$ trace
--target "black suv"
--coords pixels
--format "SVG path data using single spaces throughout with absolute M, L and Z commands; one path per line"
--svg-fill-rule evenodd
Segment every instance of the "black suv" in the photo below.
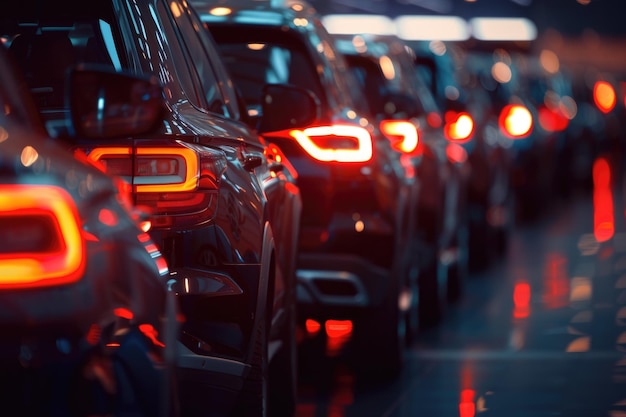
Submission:
M 268 83 L 288 83 L 307 90 L 320 104 L 321 110 L 316 118 L 288 129 L 271 125 L 266 117 L 257 125 L 263 136 L 283 149 L 298 173 L 297 183 L 302 192 L 303 208 L 297 268 L 299 318 L 320 321 L 331 319 L 352 320 L 354 358 L 368 358 L 359 364 L 360 370 L 398 371 L 402 362 L 405 340 L 406 323 L 417 295 L 415 286 L 418 260 L 413 246 L 414 212 L 418 183 L 410 178 L 400 156 L 371 122 L 363 94 L 314 9 L 305 2 L 243 1 L 222 2 L 198 1 L 192 3 L 218 45 L 223 58 L 248 106 L 248 114 L 258 114 L 264 99 L 261 88 Z M 377 360 L 370 360 L 374 352 Z
M 28 90 L 4 46 L 0 44 L 0 126 L 0 326 L 0 400 L 3 414 L 18 417 L 53 415 L 121 415 L 127 413 L 167 417 L 175 409 L 174 384 L 170 384 L 174 363 L 175 344 L 170 343 L 177 333 L 176 306 L 172 294 L 167 292 L 168 266 L 155 244 L 140 226 L 136 211 L 132 207 L 126 187 L 121 180 L 109 177 L 85 158 L 73 155 L 47 136 Z M 156 97 L 143 108 L 161 105 L 159 87 L 146 79 L 116 74 L 115 83 L 155 91 Z M 153 123 L 159 115 L 153 112 L 150 118 Z M 132 129 L 128 123 L 123 131 Z
M 467 190 L 471 174 L 467 153 L 457 142 L 447 140 L 445 133 L 445 116 L 425 82 L 414 70 L 414 53 L 404 41 L 393 35 L 356 34 L 352 35 L 334 34 L 337 47 L 344 54 L 349 65 L 366 94 L 369 106 L 381 128 L 391 141 L 397 141 L 405 130 L 416 137 L 413 148 L 406 143 L 409 136 L 405 134 L 400 147 L 405 158 L 412 164 L 420 188 L 417 206 L 416 236 L 419 243 L 421 265 L 419 285 L 422 324 L 434 324 L 440 318 L 447 302 L 455 300 L 460 296 L 467 273 L 468 243 Z M 439 269 L 446 271 L 440 274 Z
M 195 13 L 184 2 L 176 0 L 102 0 L 85 2 L 77 0 L 27 0 L 3 6 L 0 32 L 21 67 L 49 132 L 61 143 L 78 150 L 130 184 L 135 204 L 150 212 L 151 235 L 170 265 L 169 286 L 177 295 L 182 319 L 177 358 L 181 403 L 184 414 L 221 415 L 233 411 L 238 415 L 265 416 L 268 404 L 275 414 L 292 415 L 296 400 L 295 295 L 295 252 L 301 208 L 300 192 L 293 180 L 295 173 L 278 147 L 268 145 L 246 123 L 247 115 L 209 37 Z M 151 116 L 131 104 L 146 100 L 146 91 L 120 87 L 102 92 L 93 81 L 93 68 L 153 76 L 164 88 L 166 105 L 160 123 L 148 134 L 142 132 Z M 291 87 L 271 86 L 265 90 L 266 102 L 292 111 L 272 114 L 272 110 L 264 110 L 276 127 L 289 128 L 294 120 L 315 116 L 317 106 L 309 96 Z M 68 75 L 82 80 L 82 88 L 71 91 L 71 102 L 83 112 L 69 119 L 67 101 L 63 99 Z M 122 129 L 129 117 L 138 134 L 131 135 Z M 294 103 L 310 103 L 309 108 L 298 108 Z

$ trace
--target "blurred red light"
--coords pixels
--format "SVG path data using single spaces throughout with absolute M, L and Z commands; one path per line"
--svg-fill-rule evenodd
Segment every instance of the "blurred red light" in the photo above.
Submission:
M 501 130 L 503 134 L 510 138 L 515 139 L 526 137 L 530 134 L 533 124 L 532 114 L 530 112 L 524 105 L 512 104 L 504 107 L 500 113 L 499 124 Z
M 569 123 L 569 119 L 562 114 L 558 109 L 551 110 L 546 107 L 541 107 L 539 110 L 539 123 L 543 129 L 549 132 L 557 132 L 564 131 L 567 127 Z
M 305 323 L 305 327 L 308 334 L 313 335 L 317 334 L 321 329 L 321 325 L 320 323 L 316 321 L 311 319 L 307 319 Z
M 461 391 L 461 400 L 459 404 L 459 417 L 475 417 L 476 407 L 474 401 L 475 391 L 470 389 L 465 389 Z
M 614 208 L 612 192 L 610 187 L 611 181 L 611 173 L 610 166 L 607 160 L 603 158 L 600 158 L 595 161 L 593 168 L 594 193 L 593 197 L 594 209 L 594 236 L 598 242 L 604 242 L 612 238 L 614 234 Z
M 597 81 L 594 86 L 593 93 L 595 103 L 598 108 L 604 113 L 609 113 L 615 107 L 616 103 L 616 94 L 614 89 L 612 85 L 605 81 Z
M 445 122 L 444 132 L 447 139 L 457 142 L 466 142 L 472 138 L 474 131 L 474 119 L 466 112 L 457 113 L 449 110 L 445 115 Z
M 328 336 L 332 338 L 335 337 L 343 337 L 352 334 L 353 325 L 350 320 L 328 320 L 325 324 L 325 329 Z
M 514 292 L 513 296 L 514 306 L 514 310 L 513 314 L 514 318 L 526 318 L 529 316 L 530 308 L 531 290 L 530 286 L 527 282 L 521 281 L 515 284 Z

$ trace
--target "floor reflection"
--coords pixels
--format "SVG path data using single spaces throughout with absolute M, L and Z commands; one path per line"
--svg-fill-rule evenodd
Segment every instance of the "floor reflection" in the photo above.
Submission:
M 623 209 L 625 194 L 621 176 L 611 173 L 608 160 L 598 160 L 594 169 L 594 190 L 587 196 L 578 196 L 558 206 L 546 219 L 515 231 L 505 260 L 471 277 L 462 300 L 450 309 L 440 326 L 423 331 L 408 351 L 406 367 L 398 380 L 384 383 L 361 380 L 350 358 L 350 324 L 342 322 L 313 326 L 302 339 L 299 417 L 386 417 L 563 416 L 584 417 L 597 416 L 626 417 L 626 223 Z

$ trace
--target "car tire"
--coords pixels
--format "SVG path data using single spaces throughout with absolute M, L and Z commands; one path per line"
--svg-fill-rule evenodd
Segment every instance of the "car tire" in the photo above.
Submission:
M 295 413 L 297 398 L 297 394 L 298 378 L 297 377 L 298 361 L 296 335 L 296 317 L 295 307 L 292 306 L 289 310 L 289 317 L 287 321 L 287 325 L 283 333 L 281 349 L 277 353 L 270 364 L 269 377 L 269 414 L 273 417 L 292 417 Z
M 244 380 L 242 389 L 236 402 L 233 410 L 230 414 L 231 417 L 268 417 L 269 378 L 268 339 L 266 323 L 266 318 L 262 316 L 257 325 L 254 339 L 253 350 L 250 363 L 250 369 Z
M 162 406 L 167 405 L 171 412 L 167 416 L 174 416 L 177 386 L 174 380 L 172 370 L 155 363 L 151 356 L 146 337 L 135 326 L 120 340 L 120 346 L 113 349 L 101 349 L 97 347 L 85 357 L 80 367 L 75 370 L 69 391 L 71 395 L 69 403 L 73 416 L 97 416 L 120 415 L 136 417 L 147 417 L 164 416 Z M 166 385 L 168 387 L 167 398 L 163 398 L 163 389 Z M 154 395 L 159 395 L 159 401 L 155 401 Z

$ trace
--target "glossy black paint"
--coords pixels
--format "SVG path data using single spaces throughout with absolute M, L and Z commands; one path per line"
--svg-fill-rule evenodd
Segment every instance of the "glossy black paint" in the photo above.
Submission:
M 74 50 L 69 61 L 64 63 L 60 51 L 54 61 L 66 70 L 82 63 L 104 64 L 110 69 L 155 77 L 164 89 L 166 110 L 159 128 L 149 134 L 103 139 L 95 135 L 70 135 L 63 106 L 41 99 L 38 104 L 49 129 L 62 140 L 89 153 L 96 147 L 130 146 L 133 153 L 145 146 L 156 147 L 170 146 L 175 142 L 183 143 L 214 157 L 220 167 L 207 216 L 200 218 L 192 214 L 187 218 L 160 213 L 151 216 L 151 235 L 167 259 L 183 320 L 177 358 L 183 412 L 223 415 L 248 398 L 248 415 L 265 415 L 264 405 L 267 398 L 267 373 L 276 362 L 279 385 L 296 377 L 291 368 L 295 353 L 289 346 L 294 338 L 295 284 L 294 262 L 301 204 L 300 193 L 293 180 L 293 171 L 280 149 L 267 143 L 249 127 L 237 94 L 210 39 L 192 10 L 182 2 L 146 1 L 130 3 L 113 0 L 86 3 L 74 1 L 41 3 L 39 11 L 54 31 L 71 39 Z M 29 18 L 21 4 L 11 9 L 17 18 Z M 24 65 L 35 63 L 38 58 L 30 57 Z M 250 374 L 261 373 L 251 380 Z M 137 204 L 141 195 L 135 194 Z
M 415 73 L 413 67 L 413 55 L 407 44 L 395 36 L 357 35 L 334 35 L 339 49 L 346 57 L 351 69 L 355 72 L 367 99 L 373 117 L 379 123 L 385 120 L 409 121 L 418 131 L 417 149 L 402 156 L 410 161 L 416 180 L 420 185 L 415 211 L 417 248 L 414 255 L 420 259 L 419 282 L 421 311 L 420 318 L 422 324 L 431 324 L 439 320 L 448 301 L 459 296 L 467 273 L 468 251 L 467 232 L 468 224 L 467 201 L 468 184 L 472 175 L 465 151 L 458 144 L 447 142 L 443 132 L 443 112 L 425 83 Z
M 489 105 L 479 98 L 483 93 L 475 91 L 473 82 L 468 85 L 469 74 L 461 70 L 465 50 L 453 43 L 418 41 L 408 43 L 415 52 L 415 68 L 424 78 L 435 99 L 443 112 L 467 112 L 474 120 L 474 130 L 471 139 L 460 144 L 468 153 L 468 162 L 471 172 L 468 184 L 468 204 L 470 251 L 470 266 L 476 270 L 486 267 L 506 247 L 508 234 L 514 222 L 513 193 L 511 183 L 511 153 L 507 150 L 513 146 L 512 141 L 495 134 L 497 126 L 489 109 Z
M 380 135 L 362 111 L 365 98 L 350 74 L 345 61 L 335 48 L 333 40 L 322 25 L 314 9 L 307 3 L 256 1 L 210 2 L 198 1 L 193 3 L 218 45 L 226 63 L 251 111 L 256 111 L 262 99 L 260 87 L 269 79 L 293 84 L 310 90 L 320 102 L 321 112 L 317 119 L 301 125 L 299 129 L 337 124 L 364 127 L 369 131 L 373 144 L 373 154 L 370 160 L 362 162 L 319 161 L 305 151 L 287 130 L 262 131 L 263 136 L 283 149 L 298 173 L 297 183 L 302 192 L 303 206 L 297 268 L 298 284 L 298 311 L 302 324 L 308 317 L 322 322 L 328 319 L 348 319 L 354 321 L 355 332 L 360 334 L 364 355 L 372 349 L 378 351 L 386 359 L 384 364 L 372 364 L 373 368 L 394 372 L 402 361 L 405 328 L 405 320 L 398 304 L 401 294 L 410 292 L 409 277 L 417 260 L 412 256 L 413 207 L 415 203 L 417 183 L 408 176 L 398 154 L 392 150 L 388 141 Z M 231 12 L 222 16 L 211 15 L 211 8 L 224 5 Z M 247 48 L 248 43 L 266 45 L 265 49 Z
M 18 69 L 2 45 L 0 49 L 0 74 L 4 81 L 0 89 L 0 102 L 4 110 L 0 115 L 0 187 L 2 194 L 3 241 L 1 277 L 11 276 L 12 261 L 26 255 L 14 252 L 30 237 L 17 235 L 20 215 L 28 216 L 28 209 L 21 208 L 17 213 L 8 208 L 9 200 L 18 196 L 7 194 L 8 187 L 47 187 L 65 191 L 75 206 L 84 247 L 84 269 L 76 281 L 20 287 L 3 284 L 0 294 L 0 359 L 2 370 L 0 377 L 0 396 L 4 413 L 17 416 L 42 415 L 69 415 L 73 413 L 119 413 L 131 410 L 154 415 L 167 415 L 174 391 L 168 381 L 174 365 L 173 358 L 176 331 L 176 306 L 167 291 L 168 266 L 148 235 L 141 230 L 120 181 L 107 176 L 86 160 L 74 156 L 48 136 Z M 113 379 L 126 386 L 124 392 L 117 386 L 106 386 Z M 108 397 L 116 401 L 125 396 L 127 401 L 107 404 L 103 400 Z M 93 376 L 99 365 L 101 378 Z M 35 234 L 38 223 L 34 223 L 31 233 Z M 121 371 L 121 364 L 126 364 L 126 371 Z

